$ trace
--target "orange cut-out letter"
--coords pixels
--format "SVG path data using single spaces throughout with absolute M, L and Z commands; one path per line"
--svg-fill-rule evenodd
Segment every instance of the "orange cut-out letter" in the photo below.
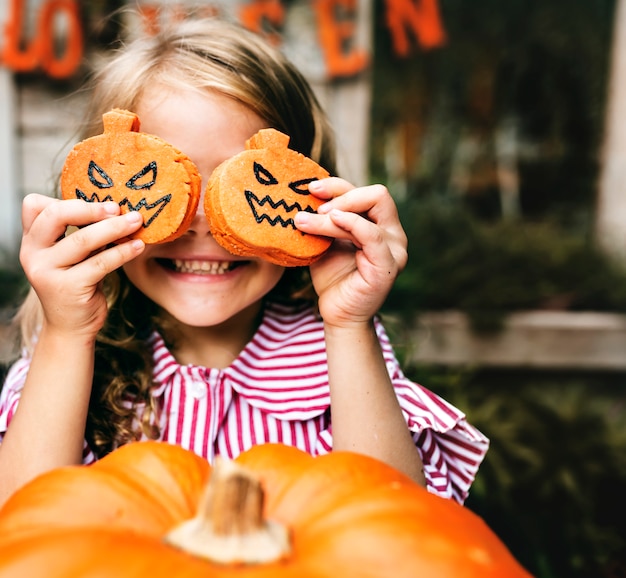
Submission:
M 267 39 L 269 43 L 278 46 L 281 42 L 281 36 L 277 33 L 266 29 L 265 23 L 271 24 L 271 28 L 279 29 L 283 26 L 285 15 L 283 6 L 281 0 L 255 0 L 240 7 L 239 16 L 241 24 L 248 29 L 263 35 Z
M 9 8 L 7 23 L 5 27 L 5 42 L 2 50 L 1 59 L 5 66 L 14 71 L 22 72 L 35 70 L 39 64 L 40 44 L 40 40 L 37 36 L 29 41 L 21 36 L 24 28 L 24 14 L 27 4 L 25 0 L 11 0 Z
M 79 10 L 76 0 L 52 0 L 44 4 L 39 18 L 38 35 L 41 40 L 41 50 L 40 54 L 41 66 L 48 75 L 54 78 L 63 78 L 71 76 L 80 66 L 83 53 L 83 33 Z M 55 18 L 62 14 L 66 16 L 67 24 L 67 35 L 65 39 L 65 51 L 58 57 L 55 52 Z
M 438 47 L 445 43 L 446 36 L 441 19 L 437 0 L 386 0 L 386 20 L 392 36 L 393 46 L 395 53 L 400 56 L 408 56 L 410 45 L 407 33 L 407 28 L 411 29 L 421 46 L 426 49 Z
M 366 68 L 370 58 L 367 53 L 354 47 L 356 32 L 356 27 L 355 23 L 356 17 L 357 0 L 316 0 L 315 4 L 318 24 L 318 35 L 325 60 L 328 73 L 331 78 L 354 76 Z
M 142 3 L 139 7 L 138 11 L 140 16 L 144 33 L 151 36 L 157 34 L 160 28 L 159 17 L 160 19 L 161 8 L 153 4 L 148 4 Z
M 179 22 L 195 16 L 202 17 L 213 17 L 217 16 L 221 13 L 217 7 L 210 3 L 194 6 L 189 6 L 183 2 L 173 3 L 160 3 L 142 2 L 138 7 L 137 11 L 143 32 L 149 36 L 155 35 L 162 29 L 162 22 Z

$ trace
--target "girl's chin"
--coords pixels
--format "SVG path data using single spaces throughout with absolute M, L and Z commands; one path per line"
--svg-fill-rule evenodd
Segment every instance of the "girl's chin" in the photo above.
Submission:
M 205 315 L 204 312 L 208 310 L 211 306 L 207 306 L 200 315 L 197 311 L 195 313 L 183 312 L 170 309 L 166 311 L 169 317 L 174 324 L 195 329 L 207 329 L 219 326 L 228 320 L 229 316 L 219 315 L 221 316 L 209 315 Z
M 181 301 L 175 302 L 171 299 L 159 303 L 162 313 L 170 324 L 197 330 L 204 329 L 208 330 L 215 329 L 226 330 L 230 333 L 233 328 L 248 334 L 250 327 L 256 324 L 259 313 L 262 309 L 263 295 L 251 296 L 242 300 L 235 299 L 231 293 L 218 299 L 212 300 L 198 300 L 194 302 L 187 302 L 183 305 Z

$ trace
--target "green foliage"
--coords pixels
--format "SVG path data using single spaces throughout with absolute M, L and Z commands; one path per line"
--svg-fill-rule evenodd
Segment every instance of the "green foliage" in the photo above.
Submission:
M 409 240 L 409 264 L 399 278 L 385 305 L 386 310 L 404 313 L 431 310 L 457 309 L 467 313 L 477 330 L 497 329 L 506 313 L 518 310 L 549 308 L 621 312 L 626 310 L 626 268 L 614 262 L 588 239 L 564 230 L 554 223 L 532 223 L 520 221 L 480 222 L 453 203 L 413 201 L 399 209 Z
M 618 376 L 612 381 L 600 376 L 522 374 L 518 372 L 475 372 L 421 368 L 412 369 L 414 377 L 466 412 L 470 421 L 490 438 L 491 445 L 466 505 L 481 515 L 508 546 L 521 563 L 538 578 L 608 578 L 626 575 L 626 509 L 623 498 L 626 479 L 626 396 L 621 385 L 624 376 Z

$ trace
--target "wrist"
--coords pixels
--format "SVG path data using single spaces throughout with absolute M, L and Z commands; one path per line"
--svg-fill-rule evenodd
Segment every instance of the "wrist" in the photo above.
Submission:
M 44 320 L 37 339 L 37 343 L 45 343 L 47 348 L 55 350 L 64 351 L 66 355 L 70 352 L 80 349 L 94 349 L 95 347 L 97 333 L 72 331 L 47 323 Z
M 362 337 L 375 335 L 375 330 L 373 318 L 361 320 L 355 320 L 340 323 L 324 321 L 324 330 L 326 338 L 347 338 L 359 340 Z

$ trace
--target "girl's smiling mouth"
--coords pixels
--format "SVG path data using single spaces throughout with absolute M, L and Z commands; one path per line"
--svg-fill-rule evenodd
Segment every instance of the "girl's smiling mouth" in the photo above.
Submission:
M 173 259 L 160 259 L 156 261 L 163 266 L 178 273 L 201 275 L 222 275 L 245 263 L 245 261 L 220 261 Z

